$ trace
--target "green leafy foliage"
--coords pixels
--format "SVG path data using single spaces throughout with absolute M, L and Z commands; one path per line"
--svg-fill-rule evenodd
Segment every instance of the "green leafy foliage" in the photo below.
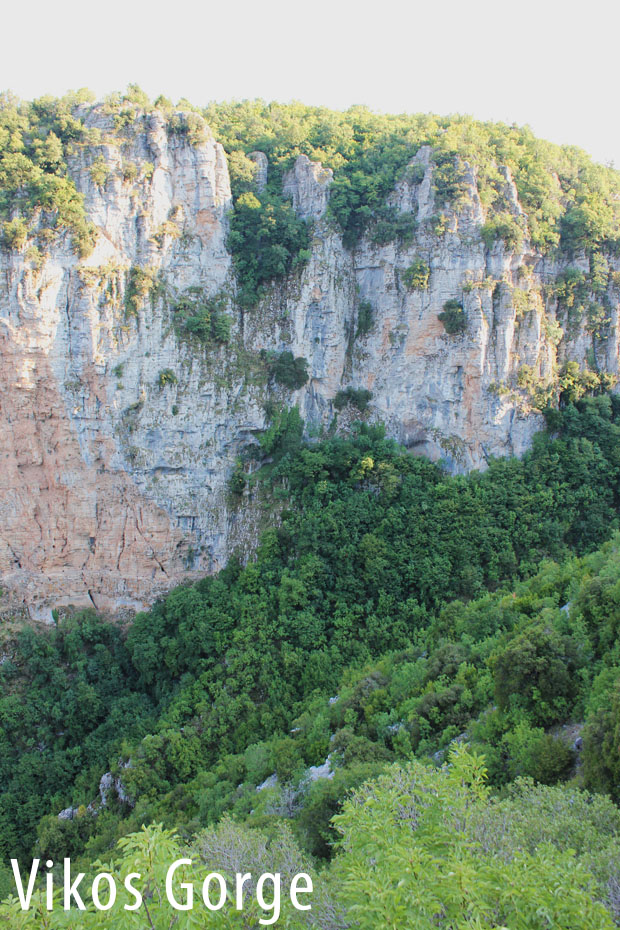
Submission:
M 187 138 L 190 144 L 195 147 L 202 145 L 210 140 L 210 133 L 203 117 L 193 109 L 183 113 L 177 112 L 171 115 L 168 120 L 168 131 L 175 135 Z M 144 103 L 138 104 L 143 107 Z
M 372 331 L 374 324 L 374 312 L 371 303 L 368 301 L 361 301 L 358 309 L 357 322 L 355 334 L 356 338 L 363 338 Z
M 334 821 L 342 836 L 340 843 L 341 853 L 333 863 L 349 916 L 364 930 L 380 926 L 428 928 L 443 927 L 509 927 L 517 930 L 556 928 L 589 930 L 592 926 L 611 929 L 614 925 L 609 911 L 596 898 L 601 891 L 587 865 L 571 853 L 543 841 L 530 851 L 524 851 L 507 833 L 499 810 L 491 806 L 484 782 L 485 770 L 482 758 L 462 748 L 451 751 L 450 764 L 438 772 L 415 763 L 404 769 L 396 768 L 353 794 Z M 498 836 L 503 836 L 502 855 L 497 855 Z
M 516 218 L 512 214 L 506 213 L 501 213 L 493 216 L 484 224 L 481 230 L 481 236 L 487 248 L 491 249 L 497 240 L 501 240 L 507 250 L 512 251 L 518 250 L 523 241 L 523 230 Z
M 522 708 L 528 712 L 529 719 L 544 726 L 548 726 L 566 718 L 574 695 L 574 683 L 576 674 L 587 658 L 587 654 L 580 653 L 578 642 L 571 636 L 562 634 L 541 624 L 537 625 L 529 624 L 526 631 L 515 639 L 494 658 L 492 666 L 495 688 L 495 695 L 500 709 L 507 710 L 509 706 Z
M 60 99 L 45 97 L 25 104 L 8 94 L 0 95 L 0 220 L 4 221 L 4 244 L 11 249 L 21 249 L 27 233 L 44 246 L 51 239 L 69 230 L 75 248 L 80 256 L 86 256 L 94 245 L 94 228 L 87 220 L 82 199 L 68 175 L 67 156 L 72 147 L 88 141 L 88 133 L 81 118 L 74 115 L 75 107 L 91 97 L 86 93 L 80 92 Z
M 587 395 L 601 395 L 612 388 L 616 381 L 615 377 L 606 372 L 593 371 L 586 367 L 582 369 L 575 361 L 569 361 L 564 364 L 560 372 L 558 384 L 560 395 L 560 404 L 573 403 Z
M 157 291 L 158 283 L 157 271 L 154 267 L 133 265 L 129 270 L 124 296 L 125 312 L 127 316 L 138 317 L 143 302 L 150 296 L 154 297 Z
M 329 824 L 346 791 L 394 760 L 440 752 L 465 731 L 486 756 L 492 784 L 499 786 L 522 774 L 555 783 L 568 775 L 576 759 L 572 748 L 554 728 L 585 718 L 597 736 L 584 740 L 584 769 L 591 785 L 613 786 L 614 717 L 596 724 L 598 709 L 609 707 L 620 664 L 614 591 L 620 577 L 617 542 L 581 561 L 539 565 L 599 547 L 618 524 L 620 409 L 617 397 L 602 395 L 553 413 L 554 435 L 541 435 L 525 459 L 491 461 L 485 474 L 450 477 L 428 461 L 406 454 L 377 428 L 361 428 L 354 437 L 302 444 L 303 425 L 297 409 L 274 408 L 258 449 L 270 466 L 250 477 L 250 490 L 281 509 L 278 525 L 267 532 L 255 557 L 244 568 L 234 559 L 219 574 L 180 588 L 135 620 L 126 635 L 97 621 L 93 632 L 72 634 L 87 621 L 60 621 L 57 629 L 18 638 L 2 668 L 4 688 L 0 711 L 0 754 L 4 761 L 0 838 L 6 851 L 103 855 L 119 835 L 156 820 L 192 834 L 227 811 L 266 828 L 281 816 L 291 819 L 300 840 L 317 856 L 329 855 L 334 834 Z M 107 770 L 121 779 L 127 801 L 114 800 L 95 817 L 85 808 L 98 795 L 98 779 Z M 334 786 L 304 784 L 305 768 L 322 765 L 330 755 Z M 60 809 L 85 807 L 73 820 L 57 821 Z M 276 771 L 277 786 L 257 793 L 255 787 Z M 30 713 L 24 718 L 22 694 L 28 692 Z
M 242 496 L 246 486 L 246 475 L 242 460 L 241 458 L 238 458 L 228 483 L 229 490 L 231 494 L 238 497 Z
M 430 268 L 427 262 L 418 257 L 403 273 L 403 281 L 406 287 L 413 290 L 424 290 L 428 288 L 430 277 Z
M 167 368 L 160 371 L 158 378 L 158 384 L 161 389 L 169 385 L 173 385 L 178 383 L 178 379 L 175 373 L 172 369 Z
M 525 212 L 532 243 L 543 251 L 560 246 L 565 251 L 615 249 L 619 236 L 618 211 L 619 174 L 615 170 L 593 163 L 585 153 L 574 147 L 559 147 L 536 138 L 529 128 L 479 122 L 466 116 L 440 117 L 429 115 L 379 115 L 357 105 L 342 113 L 296 103 L 285 104 L 246 101 L 229 104 L 212 104 L 204 113 L 209 124 L 228 152 L 248 153 L 257 149 L 266 153 L 273 175 L 278 179 L 299 154 L 305 154 L 335 171 L 328 209 L 341 228 L 346 245 L 353 248 L 367 230 L 378 243 L 398 238 L 411 241 L 413 217 L 396 214 L 385 204 L 397 181 L 406 178 L 412 183 L 420 183 L 426 170 L 423 163 L 414 159 L 422 146 L 430 146 L 432 175 L 438 206 L 463 204 L 470 196 L 468 172 L 475 172 L 478 193 L 489 215 L 486 233 L 490 242 L 499 236 L 513 248 L 522 233 L 507 212 L 505 168 L 509 169 Z
M 370 233 L 370 240 L 377 245 L 385 245 L 395 241 L 399 247 L 407 247 L 413 243 L 417 227 L 417 223 L 413 214 L 408 212 L 399 212 L 393 207 L 383 206 L 376 209 L 374 216 L 374 221 Z
M 277 461 L 295 452 L 301 445 L 304 425 L 299 413 L 299 408 L 295 406 L 291 408 L 269 404 L 266 409 L 266 413 L 269 420 L 269 427 L 259 436 L 259 447 L 262 455 L 272 457 Z
M 221 343 L 226 344 L 230 341 L 231 319 L 226 310 L 226 297 L 221 294 L 208 297 L 202 287 L 191 287 L 177 298 L 172 305 L 175 329 L 182 336 L 194 336 L 203 344 Z
M 433 928 L 506 926 L 520 930 L 576 930 L 594 927 L 611 930 L 618 917 L 617 887 L 620 814 L 610 802 L 575 790 L 535 787 L 531 781 L 519 779 L 505 799 L 492 798 L 486 785 L 484 758 L 465 746 L 452 749 L 447 764 L 438 769 L 418 762 L 388 768 L 387 772 L 354 789 L 332 821 L 337 837 L 336 854 L 330 866 L 318 872 L 281 819 L 268 830 L 242 825 L 226 815 L 217 826 L 199 830 L 189 843 L 161 824 L 150 824 L 121 839 L 107 860 L 94 862 L 80 888 L 87 909 L 79 914 L 80 927 L 149 928 L 212 926 L 227 928 L 257 926 L 261 920 L 294 929 L 319 926 L 332 930 L 352 923 L 362 929 L 380 926 Z M 36 889 L 28 912 L 21 911 L 15 895 L 0 905 L 0 920 L 10 930 L 75 926 L 76 911 L 63 911 L 61 892 L 55 893 L 52 912 L 48 911 L 42 889 Z M 88 892 L 95 874 L 104 870 L 117 888 L 116 904 L 110 911 L 97 911 Z M 209 872 L 221 874 L 228 893 L 220 910 L 210 912 L 202 902 L 201 885 Z M 294 908 L 289 891 L 295 875 L 309 876 L 313 889 L 301 903 L 311 903 L 310 911 Z M 257 879 L 267 872 L 282 888 L 277 905 L 274 893 L 260 895 Z M 170 883 L 170 892 L 179 904 L 192 903 L 190 911 L 174 910 L 165 883 L 171 864 L 183 858 Z M 237 875 L 246 876 L 240 903 L 236 900 Z M 123 910 L 136 904 L 136 895 L 125 890 L 128 875 L 139 898 L 137 910 Z M 326 783 L 319 792 L 327 798 L 333 787 Z
M 295 357 L 290 351 L 286 350 L 279 353 L 267 353 L 268 368 L 270 375 L 274 378 L 276 382 L 291 390 L 297 390 L 304 386 L 308 381 L 308 364 L 306 359 L 302 357 Z
M 467 328 L 467 316 L 461 302 L 457 300 L 451 299 L 444 304 L 443 311 L 438 314 L 438 317 L 443 324 L 447 334 L 452 335 L 459 334 L 465 332 Z
M 306 223 L 297 217 L 291 204 L 280 195 L 268 190 L 259 193 L 244 192 L 236 200 L 227 244 L 233 255 L 233 261 L 239 284 L 237 298 L 242 307 L 251 308 L 264 296 L 268 284 L 275 279 L 283 277 L 308 260 L 309 237 Z
M 233 559 L 219 573 L 176 589 L 124 630 L 85 612 L 59 619 L 51 629 L 5 634 L 0 672 L 0 849 L 4 857 L 72 857 L 92 873 L 103 856 L 116 876 L 135 869 L 145 875 L 146 905 L 134 918 L 121 911 L 79 915 L 84 927 L 170 927 L 255 925 L 261 915 L 254 901 L 246 913 L 174 915 L 160 892 L 169 861 L 188 851 L 195 862 L 186 872 L 191 879 L 231 862 L 259 871 L 312 871 L 311 856 L 323 862 L 313 917 L 285 909 L 284 926 L 505 927 L 541 930 L 609 927 L 620 919 L 620 814 L 612 801 L 564 784 L 569 781 L 620 799 L 620 541 L 616 535 L 620 497 L 620 402 L 591 360 L 586 369 L 567 362 L 558 374 L 559 409 L 546 409 L 547 429 L 523 460 L 491 460 L 485 473 L 454 477 L 386 440 L 382 428 L 357 426 L 349 437 L 304 443 L 300 410 L 271 404 L 254 452 L 257 470 L 238 458 L 228 486 L 233 502 L 255 496 L 271 525 L 253 558 Z M 374 245 L 411 243 L 416 221 L 389 204 L 394 185 L 432 177 L 438 213 L 431 224 L 438 236 L 452 228 L 450 210 L 467 204 L 474 182 L 488 217 L 482 240 L 516 249 L 527 229 L 506 208 L 510 169 L 535 247 L 578 256 L 547 290 L 570 323 L 584 317 L 595 339 L 604 335 L 610 310 L 607 293 L 618 243 L 618 176 L 577 151 L 543 144 L 526 130 L 456 118 L 378 116 L 358 107 L 339 115 L 320 108 L 255 102 L 176 110 L 163 98 L 155 105 L 169 115 L 168 131 L 199 147 L 209 138 L 208 122 L 229 152 L 234 201 L 230 235 L 241 309 L 255 306 L 272 284 L 307 261 L 310 230 L 282 195 L 282 177 L 300 152 L 333 169 L 329 214 L 351 249 L 366 235 Z M 5 96 L 0 106 L 0 216 L 3 247 L 22 252 L 36 265 L 50 240 L 68 230 L 83 253 L 93 238 L 67 167 L 71 147 L 91 144 L 75 97 L 23 105 Z M 231 324 L 224 298 L 191 288 L 172 305 L 176 331 L 207 344 L 228 342 Z M 38 889 L 31 914 L 20 913 L 14 900 L 0 907 L 0 922 L 11 928 L 74 925 L 61 908 L 50 918 Z M 263 356 L 265 375 L 291 391 L 308 382 L 306 361 L 287 351 Z M 128 272 L 124 305 L 131 316 L 162 287 L 153 268 L 133 266 Z M 121 134 L 151 105 L 140 88 L 130 87 L 126 96 L 106 103 Z M 448 300 L 440 316 L 447 333 L 464 332 L 467 321 L 461 302 Z M 423 290 L 429 283 L 430 266 L 417 258 L 402 274 L 405 287 Z M 370 391 L 349 387 L 337 393 L 334 407 L 368 408 Z M 362 300 L 351 336 L 363 338 L 373 329 L 373 309 Z M 537 391 L 534 370 L 522 365 L 519 385 L 546 403 L 552 392 Z M 258 189 L 254 149 L 267 153 L 268 186 Z M 106 185 L 106 166 L 94 157 L 89 167 L 93 184 Z M 103 802 L 98 788 L 105 771 L 113 784 Z M 174 371 L 159 374 L 159 387 L 177 383 Z M 0 895 L 11 887 L 11 877 L 1 868 Z M 138 179 L 137 166 L 124 162 L 125 178 Z M 175 235 L 172 220 L 159 236 Z
M 338 410 L 342 410 L 348 405 L 354 406 L 362 412 L 366 410 L 372 397 L 372 392 L 367 389 L 362 388 L 356 389 L 350 386 L 345 389 L 339 390 L 334 397 L 334 407 Z
M 27 243 L 29 232 L 28 223 L 23 218 L 19 217 L 5 223 L 3 227 L 2 241 L 4 246 L 9 250 L 16 251 L 21 251 Z
M 165 830 L 161 824 L 150 825 L 120 840 L 111 861 L 96 861 L 93 871 L 111 876 L 100 893 L 100 901 L 107 902 L 107 887 L 113 883 L 116 889 L 115 902 L 110 910 L 97 909 L 87 889 L 92 886 L 92 880 L 77 887 L 85 903 L 84 911 L 64 910 L 62 891 L 55 892 L 51 912 L 47 908 L 43 890 L 35 890 L 29 910 L 23 912 L 15 895 L 0 907 L 0 915 L 3 925 L 14 930 L 38 930 L 42 927 L 69 928 L 76 926 L 76 917 L 84 930 L 104 927 L 113 930 L 167 930 L 171 927 L 190 930 L 199 926 L 231 930 L 276 923 L 295 930 L 310 926 L 308 911 L 297 910 L 292 904 L 290 890 L 294 876 L 301 873 L 312 876 L 313 869 L 298 848 L 286 827 L 281 826 L 274 840 L 258 831 L 244 830 L 227 819 L 217 829 L 200 833 L 189 849 L 172 830 Z M 217 881 L 207 890 L 214 909 L 208 909 L 202 897 L 203 882 L 214 871 L 223 878 L 226 893 L 220 909 L 218 902 L 220 891 Z M 240 907 L 236 899 L 237 874 L 246 874 Z M 322 894 L 314 902 L 319 913 L 333 909 Z M 258 886 L 260 876 L 277 873 L 260 893 Z M 188 860 L 173 872 L 167 891 L 168 872 L 172 864 L 182 859 Z M 126 890 L 125 879 L 131 875 L 133 892 Z M 295 899 L 305 905 L 309 896 L 302 893 Z M 277 882 L 280 894 L 273 893 Z M 170 895 L 178 906 L 174 907 Z
M 154 708 L 147 695 L 136 688 L 137 674 L 128 654 L 121 630 L 88 611 L 63 621 L 54 629 L 42 634 L 27 628 L 20 633 L 2 667 L 2 696 L 0 700 L 0 780 L 2 787 L 0 798 L 0 840 L 4 854 L 22 853 L 32 844 L 38 823 L 43 814 L 68 806 L 67 786 L 73 782 L 77 803 L 88 803 L 98 794 L 98 783 L 110 756 L 129 733 L 144 734 Z M 93 827 L 93 818 L 88 817 L 65 831 L 66 842 L 59 844 L 69 856 L 75 847 L 81 850 Z
M 271 282 L 291 273 L 309 258 L 308 228 L 283 196 L 282 177 L 298 155 L 303 153 L 334 170 L 328 211 L 340 227 L 346 246 L 354 248 L 366 232 L 378 246 L 393 241 L 406 246 L 412 243 L 416 226 L 413 214 L 399 212 L 387 201 L 399 180 L 419 185 L 427 169 L 417 154 L 427 146 L 430 152 L 430 166 L 438 207 L 461 207 L 470 197 L 473 176 L 488 216 L 482 235 L 489 246 L 498 238 L 515 249 L 524 231 L 507 207 L 506 187 L 509 170 L 517 189 L 533 244 L 544 251 L 558 246 L 570 255 L 581 251 L 599 256 L 616 249 L 619 241 L 618 198 L 620 187 L 617 171 L 592 163 L 586 154 L 575 148 L 555 146 L 535 138 L 529 129 L 475 121 L 469 117 L 440 117 L 429 115 L 380 115 L 358 106 L 341 113 L 301 104 L 268 104 L 258 101 L 211 105 L 203 111 L 182 100 L 173 113 L 170 102 L 161 98 L 153 105 L 138 87 L 123 95 L 110 95 L 104 106 L 114 118 L 114 131 L 121 136 L 140 116 L 157 108 L 166 113 L 168 131 L 199 147 L 211 138 L 210 130 L 223 142 L 229 157 L 234 203 L 229 242 L 239 282 L 239 300 L 244 307 L 252 307 L 264 296 Z M 52 237 L 68 229 L 79 253 L 85 256 L 94 244 L 94 228 L 87 222 L 82 200 L 68 174 L 68 157 L 75 148 L 99 143 L 85 124 L 87 91 L 57 99 L 47 97 L 25 104 L 5 94 L 0 102 L 0 221 L 24 220 L 43 246 Z M 265 153 L 269 163 L 267 187 L 257 190 L 256 167 L 248 155 L 257 149 Z M 99 153 L 94 155 L 90 170 L 93 182 L 103 188 L 109 173 Z M 137 176 L 135 164 L 123 167 L 127 179 Z

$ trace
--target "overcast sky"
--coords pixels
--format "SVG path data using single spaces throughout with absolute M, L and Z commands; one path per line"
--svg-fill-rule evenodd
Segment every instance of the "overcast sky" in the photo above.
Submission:
M 252 98 L 286 101 L 294 99 L 341 109 L 358 102 L 384 112 L 470 113 L 479 118 L 529 124 L 537 134 L 556 142 L 578 144 L 600 161 L 620 163 L 620 121 L 618 117 L 618 71 L 620 6 L 612 0 L 575 4 L 553 0 L 507 2 L 484 0 L 429 0 L 423 5 L 413 0 L 376 0 L 372 3 L 326 0 L 259 0 L 255 2 L 170 0 L 166 4 L 131 0 L 48 0 L 34 3 L 14 2 L 3 7 L 0 86 L 28 99 L 87 86 L 100 96 L 136 82 L 153 97 L 161 93 L 176 100 L 184 96 L 200 106 L 212 100 Z

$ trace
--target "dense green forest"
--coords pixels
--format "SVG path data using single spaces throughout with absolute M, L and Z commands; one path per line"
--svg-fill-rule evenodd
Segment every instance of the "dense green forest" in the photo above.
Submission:
M 607 927 L 617 908 L 619 814 L 611 800 L 620 800 L 620 651 L 620 537 L 616 537 L 620 491 L 620 397 L 604 394 L 547 413 L 548 427 L 523 459 L 493 460 L 486 472 L 454 477 L 401 449 L 378 428 L 360 426 L 355 436 L 304 443 L 296 411 L 281 417 L 269 444 L 273 462 L 252 475 L 252 493 L 280 502 L 280 522 L 265 533 L 256 555 L 244 568 L 234 558 L 220 574 L 177 589 L 124 630 L 88 612 L 62 618 L 50 631 L 23 630 L 2 646 L 0 842 L 3 856 L 72 858 L 85 864 L 110 857 L 119 839 L 138 856 L 156 842 L 178 844 L 254 843 L 292 854 L 318 872 L 330 907 L 356 914 L 362 928 L 377 926 L 373 908 L 361 908 L 363 862 L 376 861 L 377 906 L 424 926 L 450 926 L 450 908 L 460 908 L 456 884 L 434 880 L 428 865 L 436 856 L 463 873 L 471 916 L 498 913 L 509 927 Z M 389 822 L 394 792 L 427 792 L 434 798 L 413 838 L 418 865 L 409 867 L 427 883 L 414 900 L 395 882 L 412 844 L 396 818 L 392 835 L 372 826 Z M 526 922 L 524 903 L 532 894 L 540 906 L 551 879 L 564 889 L 554 921 Z M 457 844 L 450 822 L 441 819 L 442 803 L 467 809 Z M 516 868 L 515 898 L 499 901 L 497 889 Z M 437 901 L 445 901 L 445 924 L 431 922 Z M 98 784 L 105 771 L 111 773 L 102 802 Z M 473 882 L 472 870 L 487 870 L 485 882 Z M 377 800 L 371 811 L 362 800 L 370 791 Z M 500 837 L 498 824 L 508 818 L 511 827 Z M 379 853 L 389 842 L 394 859 Z

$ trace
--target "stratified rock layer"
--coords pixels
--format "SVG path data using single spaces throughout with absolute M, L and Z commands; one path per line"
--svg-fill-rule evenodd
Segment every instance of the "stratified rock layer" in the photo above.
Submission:
M 312 255 L 304 270 L 277 286 L 254 312 L 234 309 L 234 278 L 226 242 L 231 196 L 225 152 L 208 133 L 194 146 L 186 134 L 170 132 L 161 114 L 145 116 L 121 151 L 102 108 L 87 111 L 86 122 L 102 131 L 102 143 L 79 150 L 69 167 L 99 233 L 94 253 L 84 262 L 76 258 L 68 238 L 56 245 L 39 268 L 22 253 L 2 253 L 0 293 L 0 430 L 3 467 L 0 471 L 0 582 L 36 616 L 49 617 L 51 607 L 72 604 L 111 610 L 144 606 L 190 573 L 217 570 L 235 546 L 251 547 L 259 519 L 250 504 L 230 506 L 227 483 L 237 457 L 265 426 L 265 379 L 257 362 L 259 349 L 286 349 L 309 360 L 310 381 L 301 391 L 279 395 L 285 403 L 297 403 L 309 424 L 332 421 L 335 394 L 347 386 L 372 390 L 371 417 L 385 421 L 391 433 L 411 449 L 444 460 L 453 471 L 482 467 L 490 455 L 523 454 L 542 420 L 516 378 L 526 365 L 541 384 L 552 379 L 562 361 L 595 359 L 599 370 L 618 372 L 618 294 L 610 288 L 611 319 L 604 339 L 594 341 L 584 322 L 569 328 L 545 288 L 563 268 L 538 255 L 526 239 L 517 254 L 498 243 L 489 250 L 479 235 L 486 218 L 472 170 L 465 205 L 446 214 L 447 229 L 433 232 L 432 153 L 422 148 L 413 159 L 419 169 L 399 184 L 390 201 L 395 210 L 414 214 L 419 227 L 410 247 L 363 242 L 348 251 L 326 213 L 331 173 L 302 155 L 283 180 L 297 213 L 313 222 Z M 208 295 L 227 293 L 233 328 L 230 346 L 205 346 L 180 338 L 173 321 L 174 299 L 194 286 Z M 462 301 L 468 321 L 465 333 L 448 335 L 438 316 L 446 300 Z M 427 289 L 408 288 L 406 270 L 418 258 L 431 268 Z M 505 211 L 523 213 L 510 174 L 505 171 Z M 365 335 L 357 329 L 359 307 L 366 301 L 373 310 L 373 326 Z M 90 175 L 94 161 L 107 165 L 105 183 L 98 187 Z M 266 178 L 266 159 L 253 152 L 262 180 Z M 585 256 L 570 263 L 588 269 Z

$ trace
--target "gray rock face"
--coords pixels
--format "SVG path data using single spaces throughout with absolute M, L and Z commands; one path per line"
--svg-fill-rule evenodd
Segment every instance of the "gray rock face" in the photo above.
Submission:
M 523 454 L 542 422 L 518 376 L 526 365 L 537 382 L 544 385 L 567 358 L 583 364 L 594 350 L 587 320 L 568 327 L 546 287 L 562 269 L 535 251 L 527 239 L 516 252 L 499 242 L 487 249 L 479 233 L 486 217 L 472 169 L 463 205 L 445 214 L 443 231 L 436 229 L 430 151 L 421 148 L 390 199 L 391 206 L 416 218 L 418 231 L 411 246 L 377 245 L 368 238 L 349 251 L 326 212 L 332 173 L 301 155 L 283 182 L 298 214 L 313 221 L 311 259 L 301 272 L 275 287 L 257 309 L 240 314 L 234 303 L 235 282 L 226 245 L 231 196 L 226 154 L 209 133 L 195 145 L 184 133 L 171 132 L 160 113 L 140 118 L 122 148 L 114 138 L 111 119 L 102 108 L 91 108 L 86 121 L 101 132 L 101 143 L 77 150 L 69 166 L 99 234 L 93 255 L 80 262 L 67 237 L 56 244 L 40 267 L 28 260 L 26 250 L 0 255 L 0 430 L 4 462 L 0 475 L 0 584 L 36 616 L 49 616 L 49 606 L 75 605 L 114 610 L 143 607 L 183 578 L 222 567 L 234 546 L 249 551 L 260 519 L 249 503 L 232 507 L 226 486 L 237 457 L 265 426 L 265 385 L 256 362 L 260 349 L 288 350 L 309 360 L 310 381 L 299 391 L 281 395 L 312 425 L 332 421 L 336 392 L 348 386 L 372 390 L 370 413 L 411 450 L 444 459 L 454 472 L 484 466 L 488 455 Z M 174 302 L 191 287 L 208 296 L 222 295 L 231 321 L 231 344 L 202 346 L 181 337 L 174 321 Z M 618 373 L 618 292 L 610 285 L 611 322 L 594 348 L 600 370 Z M 468 318 L 465 332 L 449 336 L 437 315 L 451 298 L 461 301 Z M 426 289 L 411 288 L 406 271 L 418 259 L 431 270 Z M 505 210 L 519 216 L 523 213 L 511 176 L 505 169 Z M 372 308 L 372 326 L 365 334 L 357 328 L 361 302 Z M 105 164 L 106 181 L 96 184 L 92 168 L 95 161 Z
M 71 808 L 64 809 L 57 815 L 59 820 L 74 820 L 78 813 L 78 808 L 74 807 L 69 807 Z
M 255 163 L 256 167 L 255 183 L 258 190 L 262 191 L 266 186 L 268 178 L 268 159 L 264 152 L 255 151 L 250 153 L 248 157 Z
M 100 778 L 99 790 L 100 802 L 102 807 L 106 807 L 109 793 L 114 791 L 119 800 L 123 803 L 130 803 L 131 801 L 125 790 L 123 783 L 119 777 L 114 777 L 111 772 L 107 772 Z
M 258 792 L 275 787 L 278 782 L 277 774 L 273 772 L 273 774 L 267 777 L 261 784 L 256 787 L 256 791 Z
M 284 194 L 291 197 L 295 209 L 299 216 L 305 219 L 318 219 L 324 215 L 327 207 L 329 192 L 329 186 L 333 177 L 333 172 L 316 162 L 312 162 L 306 155 L 300 155 L 297 159 L 293 168 L 284 176 L 283 187 Z
M 334 770 L 332 769 L 330 756 L 325 761 L 325 762 L 318 766 L 310 766 L 306 771 L 304 780 L 306 784 L 310 784 L 318 780 L 323 779 L 332 780 L 335 774 Z

